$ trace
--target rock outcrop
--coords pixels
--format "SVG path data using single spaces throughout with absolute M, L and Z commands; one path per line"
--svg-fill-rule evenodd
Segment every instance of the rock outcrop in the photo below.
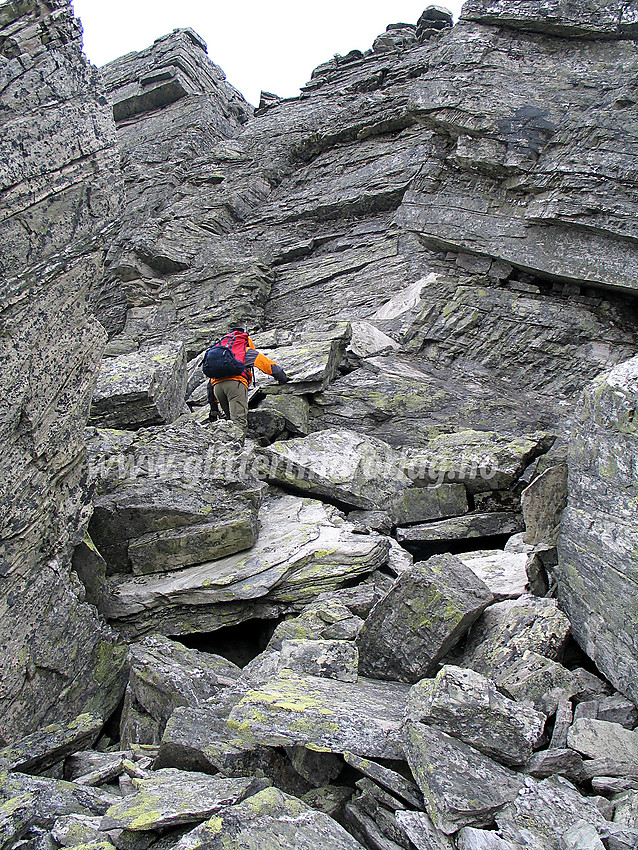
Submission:
M 321 847 L 349 850 L 628 850 L 638 845 L 638 687 L 636 673 L 636 328 L 636 10 L 634 2 L 469 0 L 457 25 L 443 7 L 428 6 L 416 23 L 390 24 L 368 50 L 339 55 L 317 68 L 297 99 L 265 94 L 255 111 L 227 81 L 195 31 L 180 29 L 98 71 L 84 60 L 69 0 L 12 0 L 0 6 L 0 169 L 2 440 L 0 649 L 0 850 L 194 850 Z M 248 434 L 226 421 L 209 421 L 201 355 L 214 338 L 238 322 L 247 323 L 257 348 L 286 368 L 287 384 L 262 376 L 250 390 Z

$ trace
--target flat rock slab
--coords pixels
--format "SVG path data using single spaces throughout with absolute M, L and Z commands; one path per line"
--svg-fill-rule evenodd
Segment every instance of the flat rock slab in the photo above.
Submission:
M 357 638 L 360 657 L 360 673 L 374 678 L 414 682 L 430 674 L 438 662 L 455 644 L 490 603 L 493 598 L 488 588 L 473 572 L 454 556 L 446 554 L 418 563 L 401 574 L 388 594 L 374 606 Z
M 334 331 L 328 331 L 324 334 L 305 333 L 292 345 L 279 347 L 272 351 L 263 351 L 284 368 L 290 379 L 289 383 L 280 386 L 269 384 L 264 388 L 267 393 L 286 393 L 305 394 L 319 392 L 325 389 L 334 377 L 344 357 L 346 348 L 351 336 L 350 324 L 344 323 L 335 327 Z
M 39 773 L 63 761 L 68 755 L 91 746 L 97 738 L 103 727 L 103 719 L 90 714 L 82 714 L 69 723 L 52 724 L 5 748 L 0 750 L 0 761 L 7 760 L 6 768 L 24 773 Z
M 569 634 L 570 624 L 567 618 L 559 609 L 556 600 L 527 596 L 513 601 L 505 601 L 492 605 L 476 625 L 469 637 L 464 654 L 463 665 L 479 671 L 499 682 L 499 670 L 513 661 L 521 658 L 526 651 L 532 651 L 551 659 L 557 659 Z
M 187 372 L 184 344 L 176 343 L 149 347 L 145 349 L 103 360 L 91 406 L 90 423 L 105 428 L 137 429 L 154 425 L 169 424 L 182 414 L 185 400 Z
M 254 783 L 254 779 L 242 778 L 228 779 L 167 768 L 156 771 L 152 778 L 132 780 L 136 791 L 108 809 L 101 823 L 101 830 L 126 829 L 135 832 L 162 829 L 205 820 L 224 806 L 232 805 L 241 801 L 251 794 Z
M 0 848 L 8 848 L 21 839 L 36 822 L 36 809 L 31 795 L 23 794 L 0 803 Z
M 435 679 L 425 679 L 413 686 L 408 697 L 407 715 L 410 720 L 433 726 L 451 736 L 463 741 L 493 759 L 509 766 L 520 765 L 527 761 L 543 732 L 546 719 L 545 715 L 501 695 L 492 681 L 473 671 L 447 665 L 440 670 Z
M 517 846 L 501 838 L 493 831 L 478 829 L 471 827 L 464 827 L 459 833 L 456 840 L 458 850 L 516 850 Z
M 460 559 L 490 588 L 496 600 L 515 599 L 529 591 L 529 579 L 526 569 L 528 558 L 527 554 L 519 553 L 499 552 L 474 558 L 471 553 L 467 555 L 461 555 Z
M 494 816 L 502 807 L 516 798 L 523 785 L 522 779 L 516 774 L 499 765 L 463 742 L 453 738 L 438 730 L 418 723 L 409 722 L 406 726 L 406 739 L 407 759 L 413 774 L 423 794 L 427 811 L 436 827 L 448 835 L 454 833 L 464 826 L 488 826 L 493 822 Z
M 576 38 L 613 38 L 632 37 L 636 34 L 635 23 L 630 14 L 624 22 L 627 5 L 620 0 L 611 0 L 602 6 L 594 6 L 584 3 L 572 6 L 553 0 L 495 0 L 469 0 L 463 7 L 462 20 L 479 22 L 552 35 L 564 36 Z
M 361 679 L 355 684 L 312 677 L 282 677 L 264 686 L 249 692 L 231 712 L 229 725 L 246 743 L 270 746 L 300 746 L 337 753 L 349 752 L 371 758 L 403 759 L 402 726 L 408 687 L 398 683 L 383 683 Z
M 524 530 L 524 524 L 522 515 L 511 511 L 497 511 L 485 513 L 473 513 L 436 522 L 423 523 L 407 528 L 397 528 L 397 541 L 402 544 L 418 544 L 429 543 L 516 534 Z
M 573 750 L 557 748 L 540 751 L 533 754 L 525 767 L 525 772 L 537 779 L 543 779 L 555 775 L 560 775 L 572 782 L 581 782 L 584 777 L 582 757 Z
M 440 435 L 427 442 L 424 448 L 405 450 L 404 471 L 417 484 L 463 483 L 470 494 L 510 489 L 533 460 L 548 451 L 555 439 L 552 435 L 541 432 L 517 438 L 487 431 L 461 430 L 454 433 Z
M 504 657 L 501 665 L 491 666 L 490 676 L 495 680 L 501 690 L 516 700 L 529 702 L 537 710 L 550 716 L 555 713 L 561 700 L 571 697 L 579 692 L 580 686 L 576 675 L 561 664 L 533 651 L 525 651 L 521 657 Z
M 607 758 L 620 762 L 633 763 L 638 767 L 638 731 L 627 730 L 619 724 L 595 719 L 581 718 L 575 721 L 568 731 L 568 746 L 582 755 L 592 759 Z
M 211 631 L 227 625 L 234 625 L 261 613 L 272 618 L 293 604 L 300 608 L 322 592 L 334 589 L 355 578 L 375 571 L 387 562 L 389 547 L 388 539 L 375 535 L 356 535 L 335 509 L 316 501 L 284 495 L 271 498 L 260 509 L 261 531 L 257 543 L 250 551 L 160 577 L 146 576 L 124 581 L 112 580 L 104 614 L 130 636 L 153 630 L 172 635 Z
M 592 800 L 583 797 L 571 783 L 561 777 L 554 777 L 538 782 L 528 779 L 525 794 L 521 794 L 495 816 L 502 837 L 516 844 L 532 845 L 542 850 L 560 850 L 560 837 L 580 821 L 585 821 L 594 826 L 601 835 L 609 825 Z
M 551 548 L 556 546 L 559 534 L 561 516 L 567 504 L 568 490 L 568 471 L 567 464 L 563 462 L 547 469 L 532 482 L 521 494 L 521 502 L 526 529 L 525 536 L 525 542 L 534 546 L 541 545 Z
M 346 752 L 343 757 L 346 763 L 353 767 L 378 784 L 393 794 L 399 797 L 415 808 L 419 809 L 423 808 L 423 798 L 417 786 L 403 776 L 388 768 L 369 759 Z
M 77 784 L 46 777 L 33 776 L 16 772 L 8 773 L 0 767 L 0 802 L 7 802 L 24 796 L 28 797 L 33 807 L 35 820 L 40 826 L 51 827 L 58 818 L 71 814 L 103 816 L 108 808 L 118 801 L 117 796 L 100 789 L 95 789 Z
M 231 847 L 240 847 L 244 850 L 298 850 L 302 847 L 336 850 L 362 850 L 361 845 L 335 821 L 327 815 L 314 809 L 295 797 L 290 796 L 275 788 L 267 788 L 239 805 L 228 807 L 192 832 L 184 836 L 177 844 L 175 850 L 224 850 Z

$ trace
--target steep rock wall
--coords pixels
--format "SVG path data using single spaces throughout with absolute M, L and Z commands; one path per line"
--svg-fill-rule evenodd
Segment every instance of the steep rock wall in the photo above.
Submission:
M 31 0 L 0 7 L 0 120 L 1 124 L 0 227 L 2 286 L 0 292 L 1 377 L 0 422 L 0 537 L 0 653 L 1 659 L 0 736 L 10 740 L 52 719 L 73 717 L 85 709 L 104 715 L 114 708 L 121 694 L 124 652 L 121 642 L 84 600 L 84 589 L 71 570 L 71 552 L 81 537 L 91 509 L 83 431 L 105 341 L 104 329 L 89 315 L 88 294 L 101 278 L 104 233 L 122 203 L 114 123 L 96 75 L 81 54 L 81 31 L 66 0 Z

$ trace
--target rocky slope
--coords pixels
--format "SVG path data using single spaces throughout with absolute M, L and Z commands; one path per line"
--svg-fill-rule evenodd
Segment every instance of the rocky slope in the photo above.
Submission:
M 124 850 L 310 846 L 381 849 L 634 848 L 638 842 L 638 747 L 636 497 L 636 120 L 637 10 L 631 2 L 581 3 L 468 0 L 456 26 L 440 7 L 429 7 L 416 25 L 391 24 L 368 52 L 335 57 L 317 69 L 297 99 L 265 94 L 256 112 L 225 79 L 196 32 L 181 29 L 97 71 L 81 56 L 81 32 L 66 0 L 13 0 L 0 6 L 2 309 L 3 446 L 0 737 L 0 849 L 80 847 Z M 251 397 L 250 432 L 244 448 L 232 423 L 208 424 L 201 352 L 230 322 L 241 321 L 293 379 L 281 387 L 262 377 Z

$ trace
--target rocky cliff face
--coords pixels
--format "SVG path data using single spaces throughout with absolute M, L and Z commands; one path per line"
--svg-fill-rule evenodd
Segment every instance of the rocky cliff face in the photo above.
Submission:
M 125 652 L 119 639 L 84 601 L 84 589 L 71 569 L 72 549 L 81 541 L 91 507 L 83 432 L 107 335 L 88 309 L 89 294 L 101 278 L 103 248 L 110 225 L 123 200 L 117 143 L 109 107 L 96 71 L 89 66 L 81 53 L 81 32 L 66 2 L 6 3 L 0 10 L 2 165 L 0 189 L 0 233 L 3 277 L 1 297 L 2 371 L 0 488 L 2 551 L 1 555 L 0 644 L 2 651 L 2 674 L 0 735 L 10 739 L 52 719 L 75 716 L 83 706 L 107 714 L 119 702 Z
M 635 589 L 636 199 L 636 20 L 634 4 L 468 0 L 455 27 L 445 9 L 428 7 L 416 25 L 392 24 L 365 54 L 355 51 L 318 67 L 298 99 L 265 95 L 255 112 L 229 84 L 195 32 L 181 29 L 97 71 L 81 57 L 79 29 L 65 0 L 15 0 L 0 6 L 4 172 L 0 193 L 2 256 L 3 491 L 2 704 L 0 767 L 0 838 L 3 848 L 96 845 L 110 849 L 310 845 L 377 850 L 530 846 L 549 849 L 635 847 L 638 762 Z M 201 355 L 212 339 L 237 320 L 248 321 L 257 346 L 284 366 L 292 379 L 284 387 L 262 377 L 252 395 L 246 446 L 231 423 L 208 423 Z

